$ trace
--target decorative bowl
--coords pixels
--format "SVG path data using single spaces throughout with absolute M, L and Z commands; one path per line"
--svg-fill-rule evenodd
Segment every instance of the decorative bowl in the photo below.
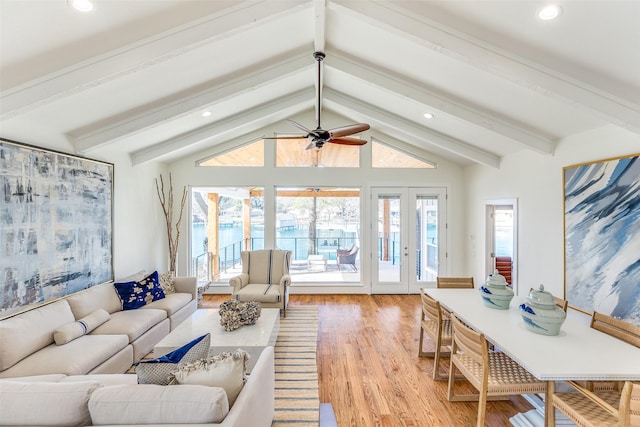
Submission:
M 509 309 L 510 302 L 514 295 L 513 290 L 507 286 L 506 279 L 496 270 L 493 274 L 489 275 L 485 284 L 480 287 L 479 289 L 484 305 L 491 308 L 505 310 Z
M 545 286 L 541 285 L 538 290 L 532 289 L 529 294 L 528 301 L 519 305 L 519 309 L 527 329 L 538 334 L 554 336 L 559 334 L 560 328 L 566 318 L 566 313 L 561 308 L 556 306 L 552 294 L 543 290 Z

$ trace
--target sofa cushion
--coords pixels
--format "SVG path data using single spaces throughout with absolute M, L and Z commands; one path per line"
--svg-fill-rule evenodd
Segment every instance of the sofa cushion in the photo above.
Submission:
M 56 345 L 63 345 L 90 332 L 97 327 L 109 320 L 110 316 L 109 313 L 102 309 L 97 309 L 96 311 L 74 322 L 65 325 L 55 330 L 53 335 Z
M 143 279 L 143 278 L 147 276 L 147 274 L 146 270 L 141 270 L 137 272 L 128 276 L 122 277 L 115 280 L 116 283 L 120 283 L 134 281 L 139 281 Z
M 89 413 L 88 404 L 91 393 L 101 386 L 98 382 L 89 381 L 69 383 L 31 382 L 1 381 L 0 386 L 0 412 L 3 425 L 28 426 L 83 426 L 91 424 L 91 418 Z
M 76 319 L 82 318 L 90 314 L 98 309 L 103 309 L 109 313 L 113 313 L 122 310 L 122 304 L 112 283 L 109 282 L 94 286 L 72 295 L 66 298 Z
M 253 283 L 245 286 L 240 289 L 234 294 L 234 298 L 239 301 L 253 301 L 265 303 L 278 303 L 281 299 L 280 291 L 277 284 L 267 285 L 269 284 L 263 284 Z
M 167 317 L 165 310 L 152 309 L 138 310 L 129 310 L 112 313 L 110 320 L 94 329 L 89 335 L 115 335 L 124 334 L 128 336 L 130 342 L 132 342 L 159 323 Z
M 99 383 L 103 386 L 107 386 L 129 384 L 137 384 L 137 376 L 134 374 L 89 374 L 85 375 L 73 375 L 65 376 L 59 382 L 71 382 L 94 381 Z
M 154 301 L 164 298 L 165 294 L 159 284 L 157 270 L 139 281 L 133 281 L 113 284 L 122 302 L 123 310 L 131 310 L 139 308 Z
M 172 373 L 171 384 L 181 384 L 204 385 L 212 387 L 222 387 L 226 392 L 230 407 L 232 406 L 243 387 L 247 379 L 246 374 L 248 355 L 246 351 L 239 349 L 232 353 L 225 352 L 212 356 L 206 359 L 201 359 L 189 364 L 183 365 L 176 371 Z
M 60 300 L 1 321 L 0 330 L 0 371 L 4 371 L 31 354 L 53 343 L 53 332 L 58 328 L 75 320 L 72 310 L 66 300 Z
M 79 375 L 87 373 L 119 352 L 130 343 L 126 335 L 112 335 L 102 336 L 86 335 L 61 346 L 52 344 L 29 356 L 7 370 L 2 372 L 1 376 L 10 377 L 58 373 L 69 375 Z
M 140 308 L 143 309 L 147 309 L 151 308 L 160 309 L 166 311 L 168 318 L 178 311 L 186 305 L 192 300 L 191 294 L 183 293 L 172 293 L 174 294 L 165 295 L 165 298 L 152 302 Z
M 138 377 L 138 383 L 143 384 L 149 384 L 168 385 L 171 372 L 177 370 L 179 366 L 207 357 L 210 349 L 210 334 L 206 334 L 193 340 L 181 347 L 163 356 L 148 360 L 142 360 L 135 365 L 135 371 Z
M 10 381 L 31 382 L 58 382 L 64 380 L 68 376 L 64 374 L 44 374 L 42 375 L 33 375 L 17 377 L 13 377 L 0 379 L 0 381 Z
M 220 388 L 194 385 L 190 386 L 163 386 L 151 384 L 125 385 L 103 387 L 94 391 L 90 398 L 88 406 L 93 425 L 133 425 L 156 424 L 195 424 L 218 423 L 225 419 L 229 411 L 229 405 L 225 391 Z

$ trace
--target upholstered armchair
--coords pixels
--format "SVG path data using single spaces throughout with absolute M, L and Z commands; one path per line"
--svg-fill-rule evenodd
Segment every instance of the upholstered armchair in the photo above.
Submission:
M 289 288 L 291 281 L 289 270 L 291 258 L 291 251 L 286 250 L 264 249 L 265 250 L 241 251 L 242 273 L 238 276 L 231 278 L 229 282 L 233 289 L 232 298 L 241 301 L 258 301 L 263 308 L 280 308 L 285 318 L 288 300 Z

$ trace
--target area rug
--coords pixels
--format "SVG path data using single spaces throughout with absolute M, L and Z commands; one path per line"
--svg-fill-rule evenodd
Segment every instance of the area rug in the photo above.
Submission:
M 287 309 L 286 318 L 281 318 L 279 332 L 275 348 L 275 413 L 272 427 L 292 426 L 299 427 L 319 427 L 319 404 L 318 377 L 316 359 L 318 328 L 318 306 L 291 306 Z

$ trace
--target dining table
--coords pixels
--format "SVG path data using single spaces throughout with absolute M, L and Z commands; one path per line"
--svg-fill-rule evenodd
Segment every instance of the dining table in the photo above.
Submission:
M 561 327 L 558 335 L 543 335 L 527 329 L 520 313 L 519 305 L 527 301 L 526 297 L 514 296 L 510 303 L 509 308 L 501 310 L 484 306 L 479 289 L 438 289 L 424 288 L 425 293 L 440 302 L 441 306 L 451 312 L 470 327 L 479 332 L 498 350 L 506 354 L 537 378 L 548 382 L 548 393 L 554 393 L 556 381 L 579 380 L 608 381 L 640 380 L 640 348 L 590 327 L 591 316 L 573 308 L 567 309 L 567 316 Z M 544 408 L 544 425 L 548 427 L 555 426 L 555 412 L 550 399 L 545 397 Z

